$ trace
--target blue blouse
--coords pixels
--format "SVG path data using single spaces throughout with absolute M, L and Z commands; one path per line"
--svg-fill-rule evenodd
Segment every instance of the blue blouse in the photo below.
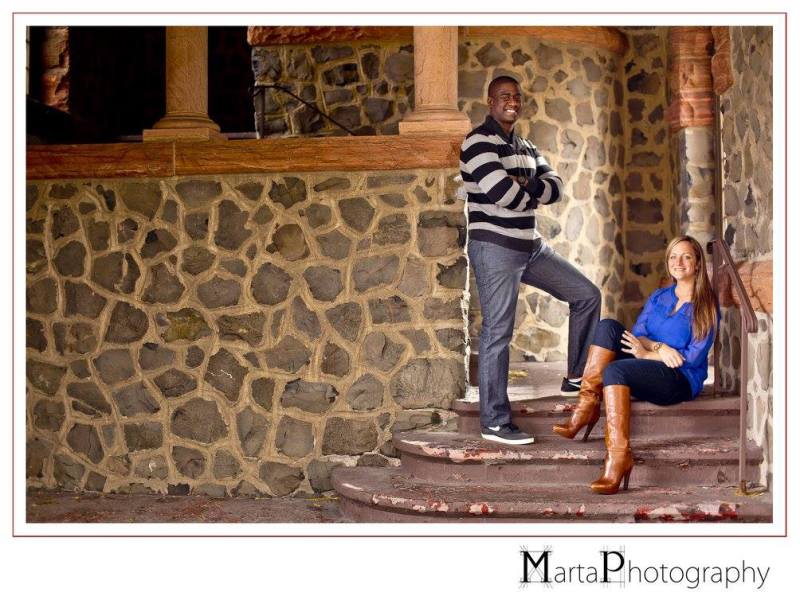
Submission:
M 708 355 L 713 343 L 714 335 L 713 331 L 701 340 L 695 340 L 692 335 L 693 307 L 692 302 L 686 302 L 673 314 L 674 309 L 678 301 L 675 291 L 676 285 L 656 290 L 649 298 L 631 331 L 637 337 L 644 336 L 651 340 L 664 343 L 678 351 L 684 357 L 684 364 L 677 369 L 685 375 L 690 384 L 693 397 L 697 396 L 702 389 L 708 370 Z M 720 319 L 717 314 L 717 326 Z

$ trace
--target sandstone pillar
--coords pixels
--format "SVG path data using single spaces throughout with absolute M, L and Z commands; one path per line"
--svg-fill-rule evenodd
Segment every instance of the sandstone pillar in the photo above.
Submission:
M 36 70 L 41 73 L 39 81 L 33 82 L 32 89 L 42 103 L 67 113 L 70 113 L 70 50 L 69 27 L 42 27 L 37 30 L 36 41 L 42 45 L 33 47 L 33 55 L 29 60 L 29 64 L 38 66 Z
M 714 41 L 710 27 L 671 27 L 669 33 L 669 79 L 671 100 L 668 111 L 671 140 L 675 200 L 679 210 L 679 226 L 681 233 L 691 235 L 703 244 L 714 237 L 716 228 L 715 177 L 716 166 L 714 117 L 715 103 L 711 66 Z
M 205 141 L 213 139 L 224 139 L 219 126 L 208 117 L 208 27 L 166 27 L 166 115 L 143 134 L 144 141 Z
M 399 134 L 416 134 L 420 133 L 437 134 L 447 133 L 463 135 L 471 129 L 469 118 L 458 110 L 458 64 L 457 60 L 458 44 L 458 27 L 422 27 L 414 26 L 414 70 L 415 108 L 411 115 L 399 123 Z

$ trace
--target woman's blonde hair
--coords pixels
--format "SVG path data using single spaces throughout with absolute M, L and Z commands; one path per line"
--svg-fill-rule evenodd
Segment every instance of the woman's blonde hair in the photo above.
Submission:
M 687 242 L 692 246 L 697 262 L 697 267 L 692 297 L 693 311 L 693 319 L 692 332 L 695 340 L 701 340 L 717 327 L 717 303 L 714 291 L 709 280 L 706 264 L 705 254 L 699 242 L 691 236 L 677 236 L 670 241 L 665 252 L 665 267 L 669 275 L 669 257 L 674 247 L 681 242 Z

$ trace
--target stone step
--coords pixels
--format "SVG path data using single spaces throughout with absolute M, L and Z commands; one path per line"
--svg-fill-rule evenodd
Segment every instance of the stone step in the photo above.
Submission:
M 665 489 L 661 487 L 636 486 L 612 496 L 600 496 L 591 492 L 587 485 L 573 486 L 520 486 L 440 484 L 421 482 L 399 468 L 369 467 L 339 467 L 332 472 L 332 482 L 340 497 L 341 508 L 346 517 L 357 522 L 662 522 L 772 522 L 771 496 L 741 496 L 731 487 Z
M 511 446 L 485 440 L 475 435 L 453 432 L 417 432 L 395 433 L 392 443 L 401 454 L 401 468 L 403 472 L 422 481 L 456 484 L 582 485 L 595 479 L 600 475 L 606 452 L 603 438 L 593 435 L 587 443 L 558 437 L 544 438 L 531 445 Z M 724 486 L 738 484 L 738 438 L 728 437 L 660 439 L 643 440 L 632 444 L 635 462 L 630 482 L 636 486 Z M 760 449 L 752 445 L 748 448 L 746 476 L 748 480 L 758 480 L 758 468 L 762 457 Z
M 708 435 L 723 436 L 739 436 L 739 397 L 702 395 L 691 401 L 671 406 L 658 406 L 648 402 L 634 400 L 631 405 L 631 435 L 634 440 L 648 438 L 694 438 Z M 518 389 L 509 388 L 514 423 L 526 432 L 533 433 L 537 438 L 554 437 L 552 426 L 567 420 L 576 405 L 577 398 L 554 395 L 531 398 L 529 388 Z M 459 400 L 454 403 L 453 409 L 458 415 L 458 432 L 480 434 L 479 403 L 474 401 Z M 594 427 L 591 437 L 603 437 L 605 417 L 601 411 L 601 419 Z

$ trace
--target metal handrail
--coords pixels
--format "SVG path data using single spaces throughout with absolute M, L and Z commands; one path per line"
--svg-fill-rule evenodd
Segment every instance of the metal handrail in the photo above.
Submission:
M 758 322 L 742 280 L 739 275 L 734 262 L 731 256 L 728 244 L 723 239 L 715 239 L 708 243 L 707 248 L 712 258 L 712 285 L 718 295 L 720 291 L 720 277 L 723 271 L 727 274 L 739 300 L 739 306 L 741 313 L 740 356 L 740 378 L 739 387 L 740 399 L 739 464 L 739 488 L 742 493 L 747 493 L 747 484 L 745 476 L 746 464 L 746 433 L 748 368 L 749 363 L 748 356 L 748 337 L 750 333 L 755 333 L 758 328 Z M 719 362 L 720 358 L 720 336 L 716 335 L 714 349 L 714 377 L 713 394 L 718 395 L 720 374 Z

